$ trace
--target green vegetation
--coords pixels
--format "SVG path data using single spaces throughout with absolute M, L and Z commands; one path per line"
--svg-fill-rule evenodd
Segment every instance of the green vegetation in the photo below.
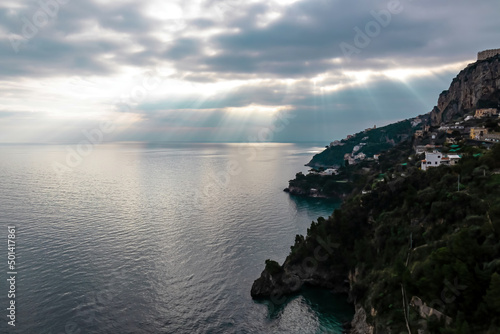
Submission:
M 381 152 L 389 149 L 412 136 L 415 130 L 411 125 L 409 120 L 394 123 L 386 126 L 355 134 L 352 138 L 341 140 L 342 146 L 327 147 L 327 149 L 313 157 L 309 164 L 311 166 L 344 166 L 344 155 L 347 153 L 352 153 L 354 147 L 361 143 L 367 143 L 356 153 L 363 153 L 370 157 Z
M 338 176 L 334 175 L 328 176 L 324 176 L 317 174 L 311 174 L 305 175 L 302 173 L 297 173 L 295 179 L 289 182 L 289 187 L 294 187 L 302 189 L 308 194 L 312 189 L 317 189 L 320 194 L 327 197 L 341 197 L 345 194 L 346 195 L 352 192 L 355 185 L 351 183 L 346 182 L 344 174 Z
M 388 152 L 380 162 L 380 169 L 355 181 L 356 187 L 373 190 L 363 195 L 355 191 L 346 200 L 340 209 L 335 210 L 329 218 L 313 222 L 305 237 L 297 236 L 286 263 L 292 265 L 314 255 L 315 249 L 325 241 L 342 245 L 324 261 L 319 261 L 319 266 L 351 277 L 351 293 L 355 301 L 367 310 L 368 322 L 385 333 L 389 327 L 392 333 L 407 332 L 407 322 L 413 333 L 424 327 L 431 333 L 500 333 L 500 175 L 495 173 L 500 169 L 500 144 L 479 156 L 475 151 L 465 155 L 457 165 L 432 168 L 426 172 L 420 171 L 410 160 L 407 166 L 400 166 L 407 147 L 403 144 Z M 451 323 L 447 324 L 435 316 L 426 319 L 422 318 L 416 308 L 407 305 L 413 296 L 420 298 L 424 303 L 451 318 Z M 298 176 L 296 182 L 313 182 L 315 177 Z M 279 270 L 266 261 L 266 269 Z M 407 297 L 403 308 L 402 286 Z
M 496 57 L 470 65 L 455 78 L 449 90 L 442 92 L 438 103 L 446 108 L 440 111 L 436 106 L 431 113 L 419 117 L 420 126 L 408 120 L 375 129 L 366 130 L 344 140 L 314 156 L 309 165 L 313 167 L 338 167 L 338 175 L 298 174 L 290 183 L 289 191 L 298 195 L 339 196 L 345 198 L 343 205 L 327 219 L 321 218 L 312 223 L 305 236 L 298 235 L 281 270 L 300 273 L 306 263 L 316 259 L 315 268 L 306 273 L 301 283 L 332 287 L 338 290 L 346 289 L 345 282 L 349 282 L 350 296 L 360 311 L 365 310 L 367 323 L 375 327 L 375 333 L 500 333 L 500 144 L 470 139 L 469 128 L 484 126 L 490 131 L 500 132 L 500 124 L 497 118 L 465 119 L 467 115 L 473 115 L 475 108 L 499 108 L 500 89 L 481 95 L 474 106 L 450 99 L 486 85 L 478 80 L 466 84 L 478 67 L 485 68 L 498 61 Z M 418 167 L 423 156 L 414 155 L 415 150 L 422 152 L 429 143 L 428 149 L 439 146 L 442 153 L 458 154 L 462 157 L 456 165 L 435 167 L 424 172 Z M 259 280 L 265 287 L 283 293 L 285 280 L 279 283 Z M 375 154 L 380 154 L 377 161 L 371 157 Z M 344 161 L 345 154 L 349 154 L 349 161 Z M 354 156 L 363 152 L 367 157 Z M 320 253 L 321 248 L 329 254 Z
M 353 192 L 359 192 L 363 190 L 371 190 L 374 185 L 380 180 L 379 175 L 385 173 L 390 172 L 391 174 L 395 172 L 401 173 L 406 171 L 411 167 L 415 167 L 419 163 L 419 159 L 407 160 L 413 151 L 411 140 L 406 140 L 387 151 L 381 153 L 379 161 L 369 160 L 362 161 L 354 165 L 349 165 L 339 168 L 339 175 L 326 176 L 313 173 L 305 175 L 302 173 L 297 173 L 294 180 L 289 181 L 289 189 L 300 189 L 300 193 L 306 195 L 311 194 L 311 189 L 316 189 L 319 196 L 343 198 Z M 399 166 L 394 167 L 396 162 L 399 162 Z
M 275 261 L 268 259 L 265 262 L 266 266 L 265 268 L 271 275 L 275 275 L 282 272 L 283 270 L 283 268 Z

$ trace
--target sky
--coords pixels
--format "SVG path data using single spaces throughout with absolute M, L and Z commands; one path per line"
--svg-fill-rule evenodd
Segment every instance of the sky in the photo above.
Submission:
M 471 1 L 467 0 L 265 0 L 128 1 L 116 0 L 43 0 L 37 1 L 1 0 L 0 5 L 0 143 L 42 143 L 75 142 L 94 137 L 107 141 L 223 141 L 230 142 L 263 141 L 299 142 L 305 141 L 328 142 L 375 125 L 379 126 L 429 112 L 436 103 L 439 93 L 448 88 L 452 79 L 468 64 L 475 61 L 478 51 L 500 47 L 500 2 L 496 0 Z

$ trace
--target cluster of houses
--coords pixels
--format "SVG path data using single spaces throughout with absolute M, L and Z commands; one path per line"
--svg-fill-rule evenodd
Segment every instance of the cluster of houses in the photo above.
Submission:
M 495 143 L 500 141 L 500 133 L 492 132 L 484 127 L 467 126 L 463 121 L 450 124 L 443 125 L 437 129 L 437 132 L 432 132 L 431 137 L 433 140 L 437 138 L 439 132 L 446 132 L 447 134 L 451 134 L 457 131 L 461 135 L 457 138 L 450 136 L 446 139 L 446 143 L 454 144 L 462 138 L 468 138 L 472 140 L 492 142 Z M 474 116 L 470 115 L 465 118 L 465 122 L 475 119 L 491 118 L 499 115 L 500 119 L 499 110 L 495 108 L 485 108 L 481 109 L 476 109 Z M 414 133 L 416 138 L 423 138 L 426 133 L 430 131 L 427 125 L 422 130 L 418 130 Z
M 489 130 L 483 127 L 479 127 L 481 128 L 471 128 L 470 131 L 470 139 L 477 140 L 493 142 L 500 142 L 500 133 L 494 132 L 489 132 Z
M 421 154 L 425 153 L 425 159 L 421 161 L 421 169 L 425 171 L 429 168 L 436 167 L 443 165 L 455 165 L 461 158 L 461 156 L 455 153 L 460 149 L 454 147 L 459 145 L 452 145 L 451 154 L 443 154 L 440 150 L 440 145 L 420 145 L 415 148 L 417 154 Z M 468 127 L 464 126 L 463 122 L 458 122 L 453 125 L 443 125 L 437 130 L 452 134 L 455 130 L 472 140 L 492 142 L 500 142 L 500 133 L 492 132 L 483 126 L 484 127 Z M 475 119 L 491 118 L 492 117 L 499 116 L 499 110 L 495 108 L 476 109 L 474 116 L 470 115 L 465 118 L 465 122 Z M 416 138 L 421 137 L 430 130 L 427 127 L 422 130 L 418 130 L 415 134 Z M 449 137 L 447 140 L 448 143 L 454 144 L 453 138 Z M 435 133 L 432 133 L 432 139 L 435 139 Z
M 425 171 L 429 168 L 436 167 L 443 165 L 454 165 L 461 159 L 461 155 L 457 154 L 459 150 L 457 142 L 465 138 L 472 140 L 495 143 L 500 142 L 500 133 L 492 132 L 484 127 L 470 127 L 474 122 L 467 127 L 463 121 L 452 124 L 443 125 L 432 132 L 429 125 L 426 125 L 419 116 L 411 120 L 412 127 L 422 126 L 422 128 L 415 131 L 414 135 L 416 139 L 430 138 L 432 144 L 415 146 L 416 154 L 425 154 L 425 159 L 421 161 L 421 169 Z M 367 157 L 365 153 L 360 152 L 366 143 L 362 142 L 354 147 L 351 153 L 344 154 L 344 160 L 353 165 L 368 158 L 368 161 L 373 159 Z M 482 108 L 475 111 L 474 115 L 467 116 L 464 120 L 466 122 L 476 119 L 491 118 L 497 116 L 500 118 L 500 113 L 498 109 L 494 108 Z M 448 154 L 441 153 L 441 145 L 435 145 L 435 141 L 441 137 L 438 132 L 445 132 L 449 135 L 454 134 L 446 137 L 446 143 L 451 144 L 451 148 Z M 341 146 L 345 145 L 345 141 L 355 137 L 349 134 L 346 139 L 341 141 L 337 140 L 330 143 L 330 147 Z M 322 175 L 338 175 L 338 169 L 330 168 L 318 173 Z M 378 160 L 379 154 L 373 156 L 374 161 Z M 377 127 L 365 129 L 365 133 Z M 364 141 L 369 138 L 367 136 L 361 140 Z M 461 135 L 454 135 L 457 131 Z
M 346 141 L 355 137 L 355 135 L 347 135 L 347 137 L 345 139 L 341 140 L 336 140 L 330 143 L 329 147 L 341 146 L 345 145 L 345 141 Z M 364 130 L 364 133 L 366 133 L 374 129 L 376 129 L 376 125 L 375 124 L 372 128 L 368 128 Z M 368 137 L 365 137 L 361 140 L 365 140 L 369 138 Z
M 499 114 L 498 109 L 494 108 L 487 108 L 483 109 L 477 109 L 475 113 L 474 117 L 478 119 L 486 117 L 498 116 Z
M 356 154 L 354 150 L 353 153 L 346 153 L 344 156 L 344 160 L 347 161 L 348 161 L 349 165 L 353 165 L 359 162 L 360 161 L 364 160 L 367 158 L 366 154 L 365 154 L 361 152 Z

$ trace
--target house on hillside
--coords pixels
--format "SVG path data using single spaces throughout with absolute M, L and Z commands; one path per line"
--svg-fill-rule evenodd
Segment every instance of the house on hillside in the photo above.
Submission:
M 376 129 L 376 125 L 374 125 L 373 128 L 368 128 L 364 130 L 365 133 L 371 130 Z
M 482 140 L 483 136 L 487 135 L 488 133 L 488 129 L 484 128 L 470 128 L 470 139 L 477 140 Z
M 421 168 L 424 172 L 425 171 L 429 168 L 434 167 L 438 167 L 441 165 L 455 165 L 461 157 L 462 156 L 456 155 L 444 155 L 440 152 L 438 151 L 434 151 L 432 152 L 425 152 L 425 158 L 421 163 Z
M 459 138 L 447 137 L 445 141 L 446 144 L 458 144 L 460 142 L 461 138 Z
M 417 145 L 415 148 L 416 154 L 421 154 L 425 152 L 428 152 L 433 151 L 440 147 L 439 145 L 434 145 L 428 144 L 426 145 Z
M 362 160 L 366 159 L 366 155 L 364 153 L 360 153 L 358 154 L 353 157 L 357 160 Z
M 489 133 L 485 135 L 484 134 L 483 140 L 491 142 L 495 142 L 496 143 L 500 142 L 500 133 Z
M 325 176 L 338 175 L 338 171 L 337 169 L 329 168 L 320 173 L 320 175 Z
M 411 122 L 412 127 L 415 127 L 422 123 L 422 120 L 421 119 L 417 117 L 418 118 L 413 119 Z
M 477 109 L 475 113 L 475 118 L 480 118 L 489 117 L 493 116 L 498 115 L 498 110 L 495 108 L 487 108 L 483 109 Z
M 425 152 L 425 158 L 422 162 L 421 168 L 425 171 L 427 168 L 432 167 L 438 167 L 441 163 L 441 162 L 443 155 L 441 152 L 435 151 L 433 152 Z
M 339 141 L 340 140 L 336 140 L 330 143 L 330 147 L 341 146 L 342 146 L 345 144 Z
M 461 156 L 459 155 L 452 154 L 454 155 L 447 155 L 447 156 L 449 159 L 449 163 L 450 165 L 454 165 L 458 163 L 458 162 L 461 158 Z
M 354 158 L 353 158 L 351 154 L 347 153 L 344 156 L 344 160 L 348 162 L 350 164 L 348 165 L 352 165 L 356 164 L 356 162 Z

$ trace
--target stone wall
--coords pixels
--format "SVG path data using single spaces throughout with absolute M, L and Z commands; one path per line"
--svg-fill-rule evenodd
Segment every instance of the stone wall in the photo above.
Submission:
M 479 52 L 478 55 L 478 60 L 484 60 L 488 58 L 493 57 L 500 54 L 500 49 L 490 49 L 492 50 L 487 50 Z

